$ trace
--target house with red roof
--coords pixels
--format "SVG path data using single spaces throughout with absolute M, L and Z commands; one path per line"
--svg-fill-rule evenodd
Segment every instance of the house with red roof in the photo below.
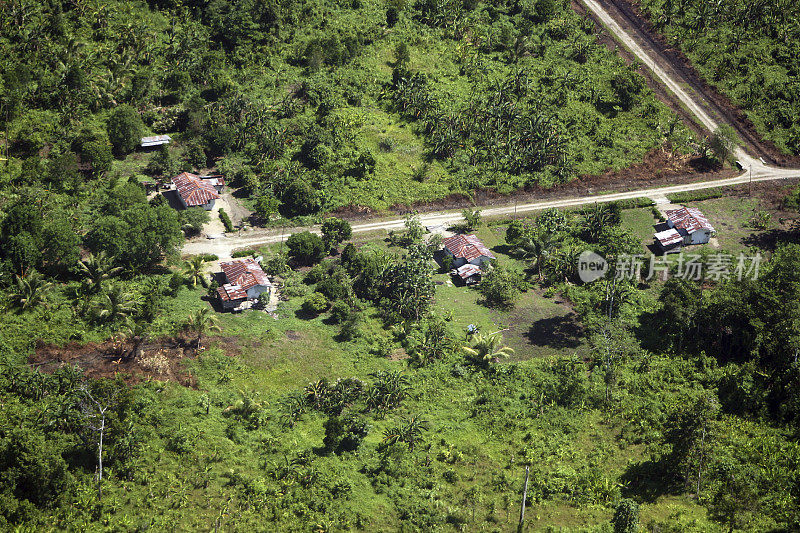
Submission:
M 685 245 L 706 244 L 715 233 L 715 229 L 699 209 L 691 207 L 683 207 L 678 209 L 669 210 L 665 211 L 666 218 L 666 229 L 654 234 L 654 240 L 663 252 L 672 251 L 680 248 Z
M 271 293 L 273 286 L 269 279 L 262 269 L 258 262 L 251 258 L 246 258 L 220 263 L 226 282 L 216 290 L 224 309 L 231 309 L 241 308 L 243 304 L 257 299 L 264 293 Z
M 466 235 L 462 235 L 458 234 L 442 240 L 443 250 L 446 257 L 452 257 L 452 267 L 458 268 L 466 264 L 471 264 L 480 267 L 496 257 L 492 253 L 474 234 Z
M 209 180 L 205 180 L 194 174 L 184 172 L 171 179 L 174 185 L 179 199 L 184 208 L 193 207 L 201 207 L 206 210 L 211 210 L 216 200 L 220 198 L 218 191 L 214 184 Z

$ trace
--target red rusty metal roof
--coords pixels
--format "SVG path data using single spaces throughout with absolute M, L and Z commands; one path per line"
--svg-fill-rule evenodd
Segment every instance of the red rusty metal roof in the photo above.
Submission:
M 272 284 L 257 262 L 251 258 L 219 263 L 227 279 L 228 283 L 237 285 L 246 291 L 256 285 L 272 286 Z
M 700 229 L 705 229 L 712 232 L 715 231 L 713 227 L 699 209 L 690 207 L 683 207 L 679 209 L 665 211 L 666 215 L 676 228 L 683 229 L 690 234 Z
M 245 291 L 239 285 L 233 284 L 225 284 L 217 289 L 217 293 L 222 301 L 229 301 L 234 300 L 247 299 L 247 295 Z
M 205 180 L 199 179 L 197 175 L 186 172 L 183 172 L 171 180 L 175 184 L 178 194 L 180 195 L 187 206 L 198 206 L 203 205 L 214 199 L 218 199 L 220 197 L 213 185 Z
M 442 243 L 446 249 L 451 252 L 455 258 L 462 258 L 471 261 L 480 257 L 485 256 L 494 259 L 495 257 L 492 253 L 473 233 L 469 235 L 455 235 L 451 237 L 443 239 Z
M 679 232 L 673 228 L 660 232 L 654 234 L 654 238 L 659 242 L 662 247 L 668 247 L 679 243 L 683 241 L 683 238 Z

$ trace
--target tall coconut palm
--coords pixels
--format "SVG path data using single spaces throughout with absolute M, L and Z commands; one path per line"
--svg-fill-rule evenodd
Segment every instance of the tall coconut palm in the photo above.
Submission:
M 95 312 L 97 319 L 106 322 L 112 322 L 126 318 L 137 310 L 137 304 L 130 294 L 125 292 L 123 287 L 119 284 L 113 284 L 105 290 L 95 308 Z
M 197 334 L 196 346 L 199 351 L 203 335 L 209 332 L 220 332 L 221 330 L 218 324 L 218 320 L 215 314 L 209 308 L 203 307 L 188 317 L 185 325 L 186 329 Z
M 473 346 L 466 346 L 462 348 L 470 360 L 479 365 L 487 368 L 491 363 L 497 362 L 501 358 L 506 358 L 513 354 L 514 350 L 507 346 L 499 346 L 502 341 L 502 337 L 499 331 L 494 333 L 486 335 L 477 332 L 473 337 Z
M 9 296 L 10 307 L 18 313 L 25 313 L 45 302 L 46 295 L 50 290 L 52 286 L 49 282 L 45 281 L 41 275 L 36 271 L 31 271 L 26 277 L 15 276 L 15 290 Z
M 206 284 L 206 279 L 203 271 L 204 261 L 201 256 L 196 256 L 191 259 L 184 262 L 183 269 L 183 274 L 190 282 L 193 288 L 197 286 L 198 280 L 204 287 Z
M 91 254 L 85 259 L 78 262 L 78 266 L 85 279 L 85 286 L 89 294 L 95 294 L 100 291 L 103 283 L 121 272 L 122 268 L 113 266 L 111 259 L 103 252 L 96 255 Z

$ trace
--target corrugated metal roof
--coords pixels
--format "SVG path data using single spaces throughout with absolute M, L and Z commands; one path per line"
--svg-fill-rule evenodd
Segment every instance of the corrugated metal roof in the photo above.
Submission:
M 141 137 L 141 147 L 149 147 L 167 144 L 171 141 L 171 137 L 168 135 L 156 135 L 158 136 Z
M 709 231 L 715 231 L 713 227 L 699 209 L 691 207 L 683 207 L 679 209 L 665 211 L 666 215 L 676 228 L 683 229 L 690 234 L 700 229 L 705 229 Z
M 175 185 L 179 195 L 181 196 L 187 206 L 198 206 L 203 205 L 214 199 L 221 198 L 212 184 L 204 180 L 199 179 L 197 175 L 184 172 L 173 178 L 172 181 Z
M 470 277 L 481 273 L 481 270 L 479 266 L 467 263 L 455 270 L 456 274 L 460 277 L 465 280 Z
M 258 263 L 251 258 L 246 259 L 223 262 L 220 265 L 226 277 L 228 283 L 240 286 L 242 289 L 247 290 L 256 285 L 272 286 L 271 282 L 263 271 Z
M 217 293 L 222 301 L 229 301 L 234 300 L 247 299 L 247 295 L 245 291 L 239 285 L 233 284 L 225 284 L 217 289 Z
M 451 252 L 455 258 L 462 258 L 471 261 L 480 257 L 485 256 L 494 259 L 495 257 L 492 253 L 473 233 L 469 235 L 455 235 L 451 237 L 443 239 L 442 243 L 446 249 Z
M 670 229 L 660 232 L 654 234 L 654 238 L 660 243 L 662 247 L 666 247 L 674 245 L 682 242 L 683 238 L 677 230 L 673 229 Z

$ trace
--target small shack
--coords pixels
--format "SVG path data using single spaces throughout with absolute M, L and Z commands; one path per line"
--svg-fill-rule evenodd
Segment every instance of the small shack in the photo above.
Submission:
M 273 285 L 258 263 L 253 258 L 246 258 L 220 263 L 226 282 L 216 290 L 224 309 L 238 309 L 246 307 L 256 300 L 264 293 L 271 294 Z
M 442 240 L 443 249 L 445 256 L 452 258 L 452 266 L 456 269 L 466 264 L 470 264 L 480 267 L 487 263 L 495 258 L 491 251 L 473 234 L 468 235 L 455 235 Z
M 482 273 L 482 267 L 468 263 L 458 268 L 451 271 L 451 275 L 458 277 L 467 285 L 472 285 L 480 282 Z
M 140 145 L 143 148 L 151 148 L 156 147 L 170 143 L 171 139 L 170 135 L 158 135 L 154 136 L 142 137 Z
M 654 234 L 654 239 L 660 249 L 664 252 L 677 250 L 686 245 L 692 245 L 708 243 L 710 239 L 716 233 L 714 228 L 699 209 L 691 207 L 682 207 L 682 208 L 666 211 L 666 228 Z
M 225 185 L 225 181 L 223 177 L 219 175 L 208 175 L 204 176 L 199 176 L 199 179 L 213 186 L 218 193 L 222 191 Z

